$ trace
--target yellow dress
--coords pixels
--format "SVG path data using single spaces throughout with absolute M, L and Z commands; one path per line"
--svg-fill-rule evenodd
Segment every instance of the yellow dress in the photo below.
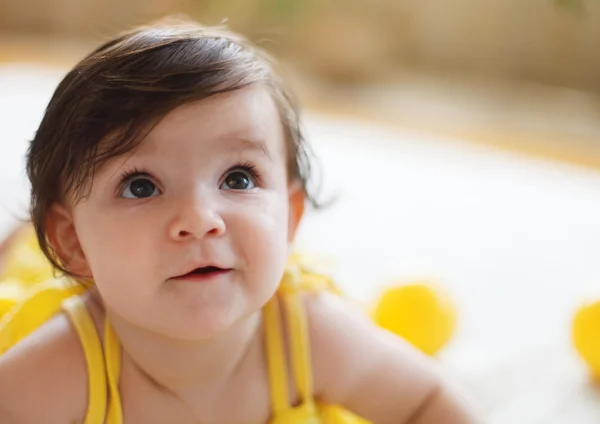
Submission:
M 268 369 L 271 392 L 272 417 L 269 424 L 367 424 L 364 420 L 334 405 L 321 404 L 313 397 L 310 353 L 305 312 L 301 303 L 300 294 L 308 290 L 336 290 L 331 280 L 308 266 L 295 257 L 291 260 L 277 293 L 263 308 Z M 0 318 L 0 355 L 55 314 L 64 310 L 80 337 L 88 367 L 89 403 L 84 424 L 123 424 L 123 419 L 119 388 L 120 365 L 121 358 L 119 342 L 109 322 L 105 321 L 104 346 L 81 297 L 86 288 L 70 281 L 57 279 L 34 285 L 26 297 L 22 298 L 5 314 Z M 289 401 L 287 364 L 284 345 L 284 334 L 289 335 L 291 358 L 292 377 L 300 397 L 300 405 L 292 406 Z M 287 322 L 287 332 L 283 327 L 283 321 Z M 281 316 L 282 311 L 287 315 L 285 321 Z

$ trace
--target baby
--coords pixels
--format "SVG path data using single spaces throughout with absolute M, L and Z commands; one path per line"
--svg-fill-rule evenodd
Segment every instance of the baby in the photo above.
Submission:
M 138 28 L 104 44 L 76 65 L 58 85 L 28 152 L 27 169 L 32 188 L 31 213 L 41 250 L 68 281 L 36 291 L 20 308 L 71 293 L 50 318 L 0 356 L 0 423 L 88 424 L 155 423 L 249 424 L 386 423 L 458 424 L 476 422 L 466 404 L 451 391 L 434 363 L 398 337 L 380 329 L 338 295 L 329 279 L 289 255 L 306 204 L 318 205 L 308 183 L 311 173 L 308 150 L 299 125 L 298 110 L 267 55 L 238 36 L 219 28 L 205 28 L 190 22 L 163 22 Z

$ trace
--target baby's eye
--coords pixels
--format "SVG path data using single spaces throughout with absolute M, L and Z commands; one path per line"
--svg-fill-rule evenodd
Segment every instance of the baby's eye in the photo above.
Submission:
M 139 178 L 129 181 L 125 186 L 121 194 L 123 198 L 138 199 L 152 197 L 159 195 L 159 191 L 154 183 L 150 180 L 146 178 Z
M 253 176 L 247 171 L 242 170 L 238 169 L 228 173 L 220 187 L 221 189 L 226 190 L 249 190 L 255 187 L 255 182 Z

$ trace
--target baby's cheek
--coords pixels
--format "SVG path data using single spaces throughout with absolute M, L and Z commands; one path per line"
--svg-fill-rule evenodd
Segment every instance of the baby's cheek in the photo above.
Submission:
M 265 267 L 267 267 L 269 272 L 275 272 L 276 274 L 282 272 L 285 263 L 287 259 L 287 220 L 273 216 L 263 218 L 261 225 L 262 239 L 260 243 L 261 248 L 256 252 L 262 256 L 261 261 Z
M 254 272 L 266 271 L 273 266 L 273 262 L 280 262 L 282 254 L 281 249 L 285 250 L 287 221 L 282 217 L 280 213 L 270 213 L 274 210 L 269 210 L 245 215 L 244 217 L 237 220 L 236 225 L 229 228 L 230 234 L 237 243 L 236 250 L 244 255 L 246 264 L 252 268 Z
M 139 250 L 143 245 L 138 246 L 135 250 L 135 239 L 120 227 L 122 223 L 114 222 L 110 224 L 101 219 L 94 221 L 94 225 L 88 225 L 81 235 L 81 242 L 87 260 L 97 284 L 102 285 L 111 284 L 111 282 L 130 278 L 129 273 L 137 269 L 136 262 L 140 260 L 143 255 Z
M 257 218 L 253 223 L 253 229 L 252 233 L 255 238 L 265 245 L 262 247 L 266 250 L 270 250 L 283 244 L 287 239 L 287 217 L 281 213 L 270 214 L 266 213 L 257 216 Z

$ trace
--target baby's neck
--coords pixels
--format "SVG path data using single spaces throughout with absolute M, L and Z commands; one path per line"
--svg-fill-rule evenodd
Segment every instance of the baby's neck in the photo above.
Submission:
M 174 393 L 180 393 L 196 389 L 222 387 L 234 374 L 243 361 L 250 348 L 257 339 L 257 334 L 260 328 L 261 313 L 259 311 L 242 320 L 226 331 L 208 340 L 196 341 L 188 341 L 170 338 L 132 325 L 109 313 L 109 319 L 121 343 L 124 358 L 131 361 L 151 382 Z

